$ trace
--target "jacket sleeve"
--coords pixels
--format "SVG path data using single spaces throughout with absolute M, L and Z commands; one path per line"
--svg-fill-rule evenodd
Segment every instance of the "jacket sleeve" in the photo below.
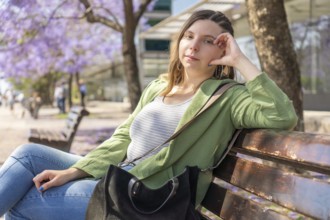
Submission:
M 126 156 L 127 149 L 131 141 L 129 132 L 131 123 L 132 123 L 135 117 L 145 104 L 149 102 L 149 97 L 154 96 L 150 93 L 155 93 L 155 86 L 157 89 L 158 81 L 157 79 L 149 84 L 142 94 L 138 104 L 134 111 L 128 118 L 125 122 L 124 122 L 117 128 L 112 136 L 101 144 L 95 149 L 89 153 L 84 157 L 74 164 L 72 167 L 77 168 L 84 171 L 89 174 L 95 178 L 100 178 L 104 176 L 110 164 L 117 164 L 122 161 L 123 161 Z
M 264 73 L 248 82 L 245 89 L 239 88 L 235 90 L 231 107 L 231 117 L 235 127 L 238 128 L 262 128 L 285 129 L 291 129 L 297 124 L 297 117 L 292 103 L 284 92 Z

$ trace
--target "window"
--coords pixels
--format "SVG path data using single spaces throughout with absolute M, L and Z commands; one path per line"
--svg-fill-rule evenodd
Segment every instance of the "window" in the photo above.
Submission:
M 154 8 L 154 10 L 165 11 L 171 11 L 171 0 L 158 0 Z
M 166 40 L 145 40 L 145 50 L 148 51 L 169 51 L 169 47 L 170 41 Z

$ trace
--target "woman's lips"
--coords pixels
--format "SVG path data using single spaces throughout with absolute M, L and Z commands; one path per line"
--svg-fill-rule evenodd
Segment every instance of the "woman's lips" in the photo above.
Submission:
M 185 57 L 189 60 L 199 60 L 199 59 L 191 55 L 185 55 Z

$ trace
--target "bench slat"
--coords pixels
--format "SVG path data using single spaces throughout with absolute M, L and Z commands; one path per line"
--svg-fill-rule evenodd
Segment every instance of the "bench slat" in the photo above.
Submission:
M 45 140 L 48 141 L 48 137 L 47 130 L 45 130 L 41 129 L 43 130 L 39 130 L 39 136 L 41 140 Z
M 72 128 L 67 128 L 67 127 L 63 129 L 61 133 L 62 133 L 66 140 L 70 140 L 71 137 L 74 133 L 74 129 Z
M 299 212 L 315 218 L 328 218 L 330 215 L 330 179 L 327 175 L 309 172 L 305 172 L 300 175 L 301 170 L 287 167 L 271 166 L 228 155 L 221 166 L 213 172 L 215 176 L 232 184 L 241 188 L 246 189 L 251 192 L 264 198 L 291 209 L 297 210 Z M 313 189 L 313 191 L 307 190 L 309 189 Z
M 244 130 L 234 145 L 247 151 L 244 152 L 252 152 L 271 155 L 274 157 L 283 158 L 284 160 L 298 162 L 302 164 L 309 164 L 312 166 L 321 168 L 330 174 L 330 135 L 325 135 L 297 132 L 280 131 L 260 129 L 258 130 Z M 243 152 L 238 149 L 235 149 L 239 152 Z
M 81 115 L 85 116 L 89 115 L 89 112 L 83 107 L 79 106 L 75 106 L 71 108 L 70 111 L 71 112 Z
M 67 121 L 70 121 L 77 122 L 77 121 L 80 116 L 79 114 L 71 112 L 69 112 L 67 119 Z
M 59 131 L 52 131 L 49 130 L 47 131 L 48 141 L 56 140 L 54 141 L 65 141 L 66 139 L 64 135 Z
M 66 128 L 71 130 L 74 129 L 76 128 L 74 127 L 78 124 L 76 123 L 81 120 L 79 118 L 77 121 L 73 121 L 67 120 L 66 123 Z
M 30 134 L 30 139 L 33 140 L 41 140 L 45 142 L 49 141 L 51 138 L 52 140 L 53 134 L 48 131 L 49 130 L 39 129 L 31 129 Z
M 221 180 L 215 179 L 211 185 L 206 196 L 203 201 L 202 205 L 210 211 L 223 219 L 244 219 L 249 220 L 253 219 L 284 220 L 293 219 L 290 217 L 295 216 L 295 219 L 312 219 L 302 214 L 288 209 L 287 209 L 276 204 L 245 191 L 240 189 Z M 213 196 L 216 195 L 216 198 Z
M 39 134 L 38 129 L 32 129 L 34 128 L 30 129 L 30 134 L 28 135 L 32 138 L 40 139 L 38 138 L 40 137 Z

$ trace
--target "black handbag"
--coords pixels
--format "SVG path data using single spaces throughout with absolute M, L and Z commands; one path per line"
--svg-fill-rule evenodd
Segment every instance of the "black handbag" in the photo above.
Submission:
M 97 183 L 87 209 L 86 220 L 196 220 L 200 219 L 200 215 L 195 209 L 195 200 L 198 175 L 201 170 L 197 167 L 186 167 L 181 174 L 172 178 L 159 188 L 155 189 L 150 189 L 134 176 L 127 171 L 121 168 L 127 165 L 134 165 L 134 162 L 138 160 L 172 140 L 180 134 L 187 126 L 191 124 L 194 119 L 208 108 L 227 90 L 238 83 L 229 83 L 222 86 L 212 95 L 208 101 L 198 113 L 167 140 L 162 144 L 147 152 L 143 155 L 133 160 L 122 163 L 118 166 L 110 165 L 107 174 Z M 229 151 L 234 142 L 240 132 L 236 132 L 226 151 L 216 165 L 205 170 L 212 170 L 219 165 Z
M 195 210 L 194 204 L 195 204 L 196 187 L 199 170 L 197 167 L 187 167 L 182 174 L 172 178 L 158 189 L 151 189 L 146 186 L 134 176 L 125 170 L 111 164 L 106 176 L 96 186 L 93 196 L 90 201 L 86 216 L 86 220 L 149 220 L 153 219 L 158 220 L 199 220 L 199 214 Z

